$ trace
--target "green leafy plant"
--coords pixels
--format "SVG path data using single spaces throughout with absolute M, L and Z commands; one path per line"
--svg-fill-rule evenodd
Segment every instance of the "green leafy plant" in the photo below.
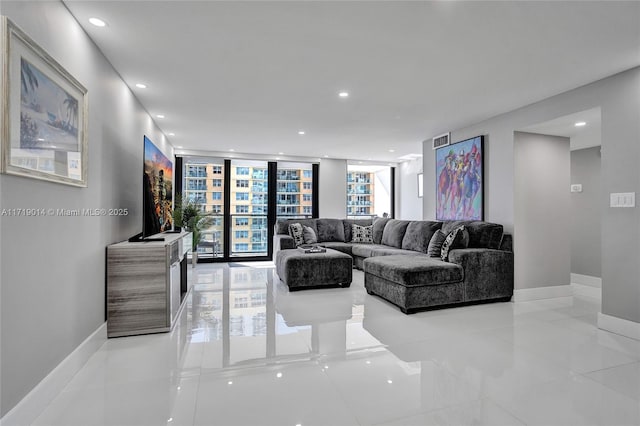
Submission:
M 184 201 L 182 194 L 176 194 L 173 215 L 174 225 L 184 228 L 187 231 L 192 233 L 192 250 L 195 252 L 203 237 L 202 231 L 213 224 L 213 219 L 209 213 L 203 211 L 201 205 L 191 200 Z

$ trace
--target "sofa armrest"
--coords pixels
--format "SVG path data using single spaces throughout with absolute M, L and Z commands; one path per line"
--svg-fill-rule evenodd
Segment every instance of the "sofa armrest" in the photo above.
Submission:
M 512 297 L 514 287 L 514 257 L 512 251 L 478 248 L 452 249 L 449 254 L 449 262 L 461 265 L 464 272 L 464 301 L 470 301 Z
M 277 234 L 273 236 L 273 261 L 275 261 L 277 252 L 280 250 L 291 249 L 295 249 L 296 247 L 294 239 L 290 236 L 286 234 Z

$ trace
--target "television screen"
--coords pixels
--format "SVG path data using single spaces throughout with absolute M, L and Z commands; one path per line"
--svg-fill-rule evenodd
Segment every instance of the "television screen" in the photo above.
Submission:
M 436 220 L 483 220 L 483 136 L 478 136 L 451 145 L 438 148 L 436 152 Z
M 144 136 L 144 162 L 143 185 L 143 237 L 147 237 L 162 232 L 172 230 L 172 193 L 173 167 L 172 163 L 158 148 L 148 137 Z

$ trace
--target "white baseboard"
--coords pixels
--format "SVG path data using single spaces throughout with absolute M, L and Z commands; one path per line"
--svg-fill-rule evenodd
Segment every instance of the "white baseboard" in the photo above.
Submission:
M 581 284 L 577 283 L 572 283 L 571 286 L 573 290 L 573 295 L 578 295 L 587 296 L 593 298 L 601 299 L 602 295 L 602 289 L 588 285 Z
M 598 288 L 602 288 L 602 279 L 599 277 L 592 276 L 579 274 L 571 273 L 571 283 L 574 283 Z
M 105 322 L 87 338 L 43 379 L 14 407 L 0 420 L 0 426 L 19 426 L 32 424 L 51 402 L 64 388 L 78 371 L 84 366 L 89 359 L 107 340 L 107 328 Z
M 520 289 L 514 290 L 513 301 L 518 302 L 527 301 L 572 296 L 573 292 L 571 285 L 560 285 L 558 286 L 536 287 L 537 288 Z
M 602 313 L 598 313 L 598 328 L 620 335 L 631 338 L 636 340 L 640 340 L 640 323 L 608 315 Z

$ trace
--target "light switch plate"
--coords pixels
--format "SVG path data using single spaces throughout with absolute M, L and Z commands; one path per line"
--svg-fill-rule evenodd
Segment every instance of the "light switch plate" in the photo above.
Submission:
M 582 192 L 582 185 L 580 184 L 572 184 L 571 187 L 571 192 L 574 193 L 578 193 Z
M 628 193 L 610 193 L 610 207 L 619 208 L 635 208 L 635 192 L 630 192 Z

